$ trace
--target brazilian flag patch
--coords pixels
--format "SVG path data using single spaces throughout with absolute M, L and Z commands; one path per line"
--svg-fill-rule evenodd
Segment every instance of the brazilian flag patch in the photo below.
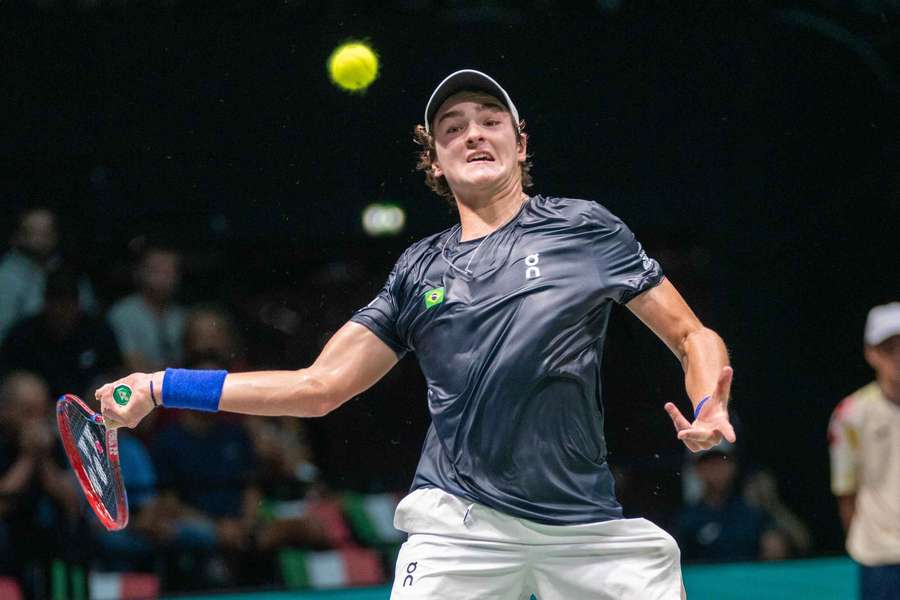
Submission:
M 443 287 L 439 287 L 425 292 L 424 297 L 424 301 L 426 310 L 440 304 L 444 301 L 445 291 Z

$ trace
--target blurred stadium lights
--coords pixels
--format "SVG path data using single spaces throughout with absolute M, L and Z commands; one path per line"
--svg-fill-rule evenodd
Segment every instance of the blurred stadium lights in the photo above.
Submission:
M 377 236 L 396 235 L 402 231 L 406 222 L 406 215 L 404 210 L 399 206 L 392 204 L 380 204 L 376 203 L 368 206 L 363 210 L 362 217 L 362 222 L 363 228 L 366 234 L 372 236 Z

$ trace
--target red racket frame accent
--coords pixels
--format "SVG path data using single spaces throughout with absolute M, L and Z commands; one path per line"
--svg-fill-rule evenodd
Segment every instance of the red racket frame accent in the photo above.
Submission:
M 111 469 L 117 500 L 117 518 L 112 517 L 91 485 L 68 421 L 64 415 L 66 407 L 73 404 L 83 410 L 87 419 L 99 424 L 104 424 L 103 417 L 89 408 L 80 398 L 72 394 L 65 394 L 57 401 L 57 424 L 68 459 L 78 479 L 82 489 L 90 505 L 100 521 L 110 532 L 122 529 L 127 525 L 129 516 L 127 498 L 121 474 L 117 434 L 116 429 L 105 429 L 106 452 Z

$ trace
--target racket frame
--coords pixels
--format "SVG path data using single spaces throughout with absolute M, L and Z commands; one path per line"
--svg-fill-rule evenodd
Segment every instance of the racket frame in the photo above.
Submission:
M 78 397 L 72 394 L 65 394 L 57 400 L 57 424 L 66 454 L 90 506 L 103 525 L 110 531 L 120 530 L 127 526 L 129 515 L 127 498 L 121 472 L 117 434 L 117 429 L 106 429 L 103 416 L 95 412 Z M 87 473 L 66 413 L 67 408 L 73 405 L 83 411 L 85 419 L 105 427 L 105 450 L 110 468 L 116 499 L 116 518 L 110 514 L 98 493 L 94 490 Z

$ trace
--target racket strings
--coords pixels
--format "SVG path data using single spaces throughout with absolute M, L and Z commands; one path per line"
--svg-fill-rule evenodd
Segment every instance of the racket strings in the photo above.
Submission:
M 117 518 L 118 507 L 117 498 L 112 466 L 109 461 L 109 452 L 106 446 L 106 431 L 104 426 L 75 406 L 69 405 L 65 412 L 77 450 L 80 456 L 88 480 L 95 494 L 101 501 L 104 507 L 113 519 Z

